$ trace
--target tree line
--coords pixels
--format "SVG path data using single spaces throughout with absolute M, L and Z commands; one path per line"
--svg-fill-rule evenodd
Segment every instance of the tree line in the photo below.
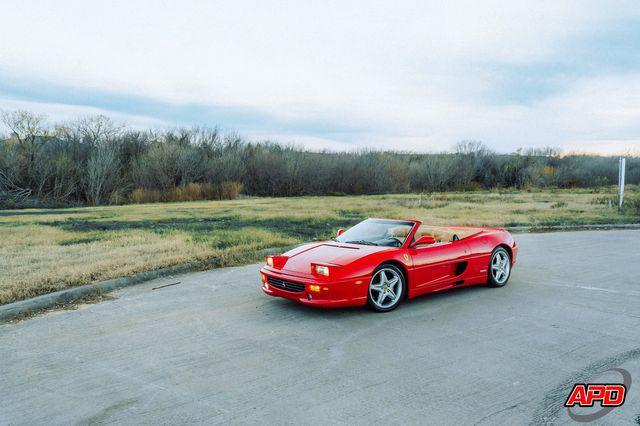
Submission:
M 26 111 L 2 111 L 1 118 L 6 133 L 0 136 L 0 207 L 5 208 L 116 204 L 207 199 L 230 199 L 242 194 L 260 196 L 280 196 L 422 192 L 503 188 L 548 187 L 595 187 L 616 184 L 618 172 L 618 158 L 592 155 L 565 155 L 552 148 L 520 150 L 509 154 L 497 154 L 478 141 L 461 141 L 449 152 L 430 154 L 362 149 L 354 152 L 315 152 L 274 142 L 249 142 L 234 134 L 224 134 L 215 128 L 199 128 L 168 130 L 137 130 L 118 125 L 103 115 L 80 118 L 72 122 L 49 125 L 44 116 Z M 627 184 L 640 184 L 640 157 L 627 159 Z

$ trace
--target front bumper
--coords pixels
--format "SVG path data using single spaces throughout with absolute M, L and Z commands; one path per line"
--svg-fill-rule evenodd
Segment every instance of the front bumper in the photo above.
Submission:
M 262 289 L 265 294 L 276 297 L 280 297 L 296 301 L 302 304 L 307 305 L 321 307 L 335 307 L 362 306 L 366 304 L 368 286 L 370 277 L 363 277 L 337 281 L 327 280 L 319 280 L 295 276 L 275 271 L 269 268 L 263 267 L 260 271 L 267 281 L 262 283 Z M 304 285 L 304 290 L 299 292 L 282 289 L 269 284 L 268 277 Z M 311 291 L 310 286 L 319 286 L 319 291 Z

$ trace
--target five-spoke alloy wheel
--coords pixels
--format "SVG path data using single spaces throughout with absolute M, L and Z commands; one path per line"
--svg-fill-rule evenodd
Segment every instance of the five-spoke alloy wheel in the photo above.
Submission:
M 380 266 L 374 271 L 369 287 L 367 302 L 369 306 L 376 311 L 385 312 L 395 309 L 400 303 L 404 295 L 405 289 L 405 281 L 403 273 L 394 265 L 385 264 Z
M 489 273 L 488 284 L 493 287 L 501 287 L 505 285 L 510 277 L 511 267 L 511 259 L 507 250 L 502 247 L 498 247 L 493 251 L 489 265 Z

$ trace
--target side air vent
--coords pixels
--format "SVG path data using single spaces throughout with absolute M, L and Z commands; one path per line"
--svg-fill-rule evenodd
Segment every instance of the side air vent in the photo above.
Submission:
M 464 273 L 468 266 L 468 262 L 464 261 L 466 262 L 461 262 L 457 264 L 456 263 L 455 275 L 458 276 Z

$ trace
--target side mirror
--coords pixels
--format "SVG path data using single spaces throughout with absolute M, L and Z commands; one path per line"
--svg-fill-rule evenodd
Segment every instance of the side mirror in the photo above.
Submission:
M 415 247 L 423 245 L 430 245 L 436 243 L 436 239 L 432 236 L 425 235 L 418 238 L 418 240 L 413 243 L 411 247 Z
M 339 230 L 338 228 L 337 235 L 338 236 L 342 235 L 345 231 L 344 229 L 340 228 Z

